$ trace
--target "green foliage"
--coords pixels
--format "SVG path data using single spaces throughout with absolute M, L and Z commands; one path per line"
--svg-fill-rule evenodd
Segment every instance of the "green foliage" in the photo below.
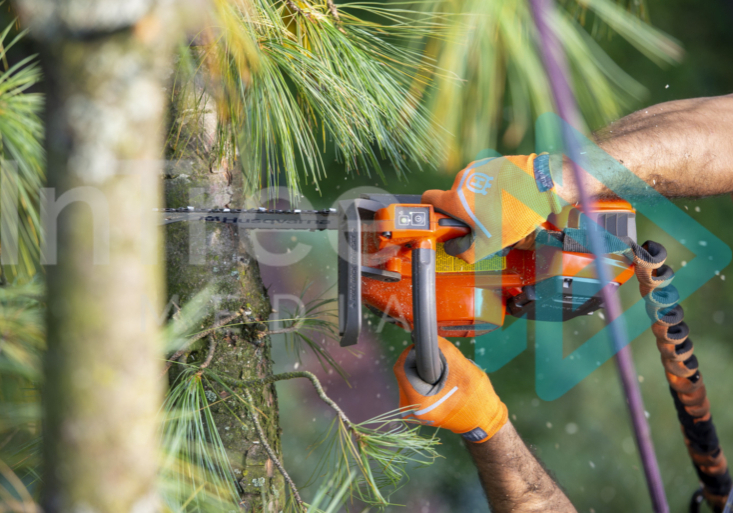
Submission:
M 6 379 L 22 379 L 27 383 L 39 381 L 41 377 L 40 366 L 40 358 L 45 345 L 40 298 L 42 294 L 42 289 L 36 279 L 32 282 L 14 287 L 0 287 L 0 332 L 2 336 L 0 348 L 0 380 Z
M 284 335 L 287 347 L 294 352 L 300 363 L 304 344 L 308 347 L 317 358 L 323 369 L 327 371 L 329 366 L 346 380 L 347 374 L 330 353 L 327 347 L 327 343 L 338 339 L 337 313 L 334 309 L 337 299 L 324 297 L 329 291 L 325 291 L 310 301 L 305 301 L 305 297 L 312 284 L 308 284 L 303 288 L 299 297 L 299 304 L 304 306 L 294 311 L 285 311 L 279 322 L 283 324 L 282 328 L 269 331 L 271 335 L 280 334 Z
M 430 465 L 438 456 L 435 448 L 440 442 L 436 437 L 426 438 L 419 436 L 419 426 L 412 421 L 403 419 L 398 409 L 357 424 L 351 422 L 336 403 L 326 395 L 318 379 L 310 372 L 290 372 L 250 381 L 242 381 L 217 374 L 207 369 L 203 373 L 227 392 L 227 396 L 242 402 L 252 408 L 235 389 L 239 387 L 252 387 L 278 381 L 300 378 L 309 379 L 321 399 L 336 412 L 336 417 L 327 432 L 316 446 L 323 445 L 326 449 L 312 476 L 317 479 L 325 477 L 327 486 L 341 488 L 348 479 L 351 484 L 347 487 L 350 499 L 358 498 L 362 503 L 382 507 L 392 505 L 389 500 L 390 495 L 400 488 L 409 479 L 406 469 L 408 465 Z
M 222 442 L 219 436 L 202 381 L 195 368 L 188 368 L 183 371 L 169 391 L 165 399 L 162 432 L 163 459 L 161 479 L 162 495 L 168 508 L 172 511 L 224 511 L 237 508 L 239 495 L 235 485 L 234 475 Z
M 426 68 L 419 53 L 395 44 L 395 40 L 421 37 L 440 28 L 437 24 L 412 22 L 406 12 L 365 4 L 347 6 L 390 21 L 389 25 L 367 22 L 347 12 L 330 11 L 326 2 L 254 0 L 246 3 L 217 0 L 213 28 L 200 34 L 196 46 L 186 46 L 180 53 L 177 82 L 178 99 L 183 103 L 178 112 L 217 112 L 215 166 L 227 161 L 231 168 L 238 157 L 249 191 L 265 185 L 280 185 L 281 175 L 296 200 L 301 182 L 298 171 L 301 165 L 309 181 L 316 184 L 324 174 L 323 151 L 330 142 L 346 173 L 369 173 L 373 170 L 381 175 L 382 161 L 386 160 L 400 177 L 407 169 L 409 159 L 417 163 L 434 164 L 440 156 L 440 148 L 427 115 L 412 87 L 413 81 L 426 82 Z M 181 126 L 173 128 L 171 143 L 175 153 L 181 153 L 189 141 L 181 137 Z M 206 68 L 206 94 L 195 79 L 202 67 Z
M 39 478 L 36 471 L 39 462 L 40 404 L 38 385 L 42 378 L 41 359 L 45 346 L 43 323 L 42 289 L 38 277 L 34 278 L 39 269 L 41 224 L 39 215 L 38 196 L 43 180 L 42 126 L 38 114 L 42 107 L 42 96 L 27 91 L 40 80 L 40 71 L 33 56 L 24 58 L 13 65 L 9 64 L 8 51 L 22 39 L 24 32 L 11 37 L 15 24 L 13 20 L 0 34 L 0 165 L 0 222 L 4 225 L 0 249 L 6 258 L 17 250 L 17 265 L 2 265 L 0 294 L 0 503 L 18 511 L 32 511 L 34 502 L 26 487 L 33 487 Z
M 327 471 L 325 475 L 345 475 L 347 471 L 357 470 L 356 486 L 350 488 L 350 494 L 366 504 L 383 507 L 391 505 L 390 496 L 410 479 L 406 470 L 408 465 L 415 464 L 423 466 L 432 464 L 438 455 L 434 447 L 440 443 L 436 437 L 426 438 L 419 435 L 419 425 L 402 419 L 401 412 L 396 410 L 358 424 L 345 424 L 341 418 L 335 419 L 323 442 L 328 448 L 326 459 L 334 466 Z
M 344 477 L 338 476 L 332 479 L 320 487 L 308 509 L 308 513 L 337 513 L 340 507 L 347 498 L 347 493 L 357 473 L 353 471 L 349 475 Z M 321 506 L 328 496 L 332 497 L 327 504 Z
M 528 0 L 478 1 L 454 2 L 445 0 L 422 4 L 432 12 L 450 14 L 457 22 L 451 24 L 449 36 L 429 41 L 426 53 L 437 60 L 437 67 L 447 73 L 436 78 L 431 104 L 436 121 L 452 135 L 446 163 L 449 169 L 456 169 L 475 158 L 482 149 L 493 148 L 500 142 L 509 150 L 516 148 L 528 134 L 537 115 L 554 110 L 552 95 L 537 45 L 534 22 Z M 681 57 L 682 51 L 677 43 L 637 17 L 634 13 L 611 0 L 566 0 L 563 8 L 554 13 L 550 24 L 568 58 L 571 81 L 585 121 L 594 129 L 618 117 L 645 93 L 645 89 L 611 60 L 582 25 L 588 17 L 619 35 L 657 64 L 673 63 Z M 641 7 L 636 13 L 643 14 Z
M 41 359 L 45 346 L 42 318 L 43 309 L 39 299 L 42 291 L 36 282 L 11 287 L 0 287 L 0 387 L 0 502 L 15 505 L 17 511 L 31 511 L 32 498 L 26 487 L 33 488 L 38 479 L 37 470 L 40 458 L 40 441 L 41 418 L 40 396 L 38 386 L 42 378 Z
M 0 203 L 4 217 L 2 221 L 10 230 L 3 235 L 9 235 L 11 239 L 0 241 L 2 251 L 9 252 L 12 247 L 17 247 L 18 265 L 4 265 L 2 269 L 4 281 L 11 281 L 17 278 L 25 281 L 39 270 L 41 224 L 39 214 L 38 197 L 44 178 L 44 155 L 41 142 L 43 129 L 38 115 L 44 102 L 40 93 L 32 93 L 27 90 L 40 80 L 40 71 L 34 56 L 26 57 L 10 67 L 7 53 L 26 33 L 21 33 L 12 38 L 8 37 L 16 24 L 12 22 L 0 34 L 0 131 L 0 158 L 4 162 L 0 169 Z M 11 234 L 17 225 L 17 238 Z M 13 218 L 16 211 L 17 219 Z
M 528 0 L 454 2 L 446 0 L 413 3 L 417 11 L 402 8 L 402 4 L 347 3 L 331 9 L 329 2 L 254 0 L 250 2 L 217 1 L 212 28 L 201 33 L 193 45 L 181 48 L 177 79 L 178 98 L 186 104 L 178 112 L 217 113 L 216 148 L 211 165 L 241 166 L 249 191 L 264 185 L 286 185 L 296 200 L 303 184 L 298 169 L 317 190 L 326 168 L 322 155 L 330 146 L 343 172 L 363 174 L 375 170 L 381 177 L 384 160 L 402 177 L 411 161 L 431 165 L 441 161 L 452 170 L 473 159 L 480 150 L 501 144 L 515 149 L 531 131 L 532 120 L 539 114 L 553 110 L 554 105 L 535 38 L 534 24 Z M 646 94 L 644 88 L 607 56 L 595 38 L 617 33 L 657 65 L 678 62 L 683 52 L 676 42 L 648 24 L 645 2 L 615 2 L 611 0 L 565 0 L 551 24 L 568 58 L 571 78 L 585 120 L 593 129 L 615 118 Z M 181 127 L 174 127 L 171 146 L 179 150 L 187 145 L 180 139 Z M 424 108 L 423 96 L 429 97 L 428 110 Z M 206 68 L 205 80 L 195 80 Z

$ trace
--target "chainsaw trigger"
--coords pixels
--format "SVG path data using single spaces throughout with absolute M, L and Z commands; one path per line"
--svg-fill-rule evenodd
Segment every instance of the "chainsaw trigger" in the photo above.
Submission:
M 453 218 L 441 218 L 438 222 L 439 226 L 444 227 L 451 227 L 464 228 L 470 230 L 470 226 L 463 222 L 457 219 Z
M 363 266 L 362 265 L 361 270 L 362 277 L 364 277 L 380 281 L 391 283 L 395 283 L 401 281 L 401 274 L 396 272 L 369 267 Z

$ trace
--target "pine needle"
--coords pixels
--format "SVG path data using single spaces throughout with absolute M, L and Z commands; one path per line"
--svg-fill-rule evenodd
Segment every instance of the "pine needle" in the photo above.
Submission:
M 40 239 L 42 231 L 39 210 L 38 195 L 44 180 L 43 128 L 39 115 L 43 107 L 43 99 L 40 94 L 27 91 L 40 80 L 41 73 L 35 56 L 30 56 L 5 69 L 0 75 L 0 161 L 0 203 L 3 207 L 2 214 L 8 217 L 3 219 L 5 240 L 0 241 L 3 257 L 8 263 L 17 256 L 16 265 L 2 265 L 2 282 L 18 280 L 25 282 L 40 270 Z M 0 34 L 0 59 L 6 61 L 8 51 L 25 36 L 25 32 L 21 32 L 8 42 L 10 33 L 15 25 L 14 20 Z
M 425 51 L 445 73 L 436 76 L 430 99 L 430 110 L 438 124 L 449 133 L 447 158 L 443 164 L 452 172 L 463 167 L 485 149 L 496 148 L 500 143 L 510 150 L 531 139 L 534 118 L 555 108 L 538 48 L 532 15 L 527 0 L 506 0 L 498 1 L 470 0 L 463 2 L 436 0 L 416 4 L 425 11 L 451 20 L 449 33 L 430 39 Z M 616 119 L 645 96 L 647 90 L 610 59 L 586 28 L 598 22 L 610 31 L 622 37 L 658 66 L 679 62 L 683 53 L 678 42 L 648 24 L 643 3 L 631 2 L 637 6 L 629 9 L 626 1 L 600 0 L 565 0 L 550 24 L 568 58 L 571 81 L 586 124 L 594 130 Z
M 428 81 L 434 72 L 420 54 L 396 43 L 401 40 L 416 40 L 429 34 L 437 35 L 444 27 L 438 17 L 420 16 L 414 21 L 417 13 L 368 4 L 355 4 L 353 8 L 387 23 L 366 22 L 350 13 L 352 5 L 340 6 L 337 20 L 327 2 L 297 2 L 258 0 L 242 4 L 218 0 L 211 31 L 197 41 L 197 47 L 182 47 L 177 74 L 179 112 L 193 112 L 193 117 L 209 108 L 196 77 L 206 68 L 206 92 L 216 103 L 218 129 L 214 161 L 225 159 L 231 169 L 239 161 L 249 192 L 264 186 L 288 186 L 292 201 L 297 201 L 303 178 L 316 185 L 325 176 L 324 149 L 332 144 L 345 173 L 384 174 L 385 163 L 402 179 L 411 164 L 432 166 L 441 158 L 440 139 L 411 83 Z M 181 125 L 174 127 L 169 138 L 175 154 L 182 155 L 191 140 L 181 140 Z

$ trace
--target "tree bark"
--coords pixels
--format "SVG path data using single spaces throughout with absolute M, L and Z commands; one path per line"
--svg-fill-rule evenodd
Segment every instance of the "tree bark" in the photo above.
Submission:
M 178 223 L 167 226 L 165 247 L 167 264 L 167 282 L 169 299 L 183 305 L 208 285 L 212 287 L 214 312 L 201 326 L 205 328 L 243 308 L 244 316 L 232 322 L 250 324 L 219 330 L 212 335 L 217 345 L 209 369 L 232 378 L 244 380 L 262 378 L 272 373 L 269 337 L 263 336 L 267 326 L 256 322 L 268 320 L 271 308 L 247 234 L 235 226 L 210 223 Z M 225 162 L 214 156 L 216 112 L 207 94 L 199 90 L 195 97 L 205 100 L 194 105 L 183 102 L 182 107 L 173 115 L 174 128 L 172 132 L 183 134 L 178 140 L 187 141 L 185 148 L 177 147 L 173 153 L 186 156 L 170 169 L 165 184 L 166 205 L 170 207 L 194 206 L 200 208 L 240 208 L 245 202 L 240 169 L 228 170 Z M 246 512 L 255 511 L 279 512 L 285 509 L 285 482 L 265 450 L 245 405 L 234 397 L 226 399 L 227 408 L 221 404 L 212 407 L 219 434 L 224 444 L 240 487 L 242 506 Z M 278 458 L 282 461 L 278 407 L 275 388 L 273 384 L 250 390 L 266 438 Z M 202 363 L 207 355 L 207 345 L 205 338 L 192 350 L 186 361 Z M 221 389 L 213 389 L 222 399 L 228 395 Z M 243 399 L 246 395 L 239 391 L 238 395 Z
M 48 176 L 45 269 L 47 280 L 47 351 L 45 364 L 44 403 L 44 455 L 43 508 L 47 513 L 61 511 L 148 512 L 160 509 L 156 488 L 157 465 L 156 420 L 161 403 L 160 356 L 158 321 L 163 281 L 158 260 L 159 238 L 149 210 L 159 201 L 165 105 L 163 86 L 169 65 L 171 41 L 170 19 L 153 10 L 154 2 L 145 1 L 23 0 L 16 3 L 22 21 L 36 39 L 44 71 L 47 103 L 45 115 Z M 74 201 L 61 209 L 66 199 Z M 62 210 L 56 220 L 54 210 Z

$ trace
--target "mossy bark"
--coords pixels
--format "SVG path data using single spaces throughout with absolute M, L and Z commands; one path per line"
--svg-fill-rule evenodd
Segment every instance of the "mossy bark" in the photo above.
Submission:
M 219 330 L 212 335 L 217 345 L 209 369 L 217 373 L 243 380 L 261 378 L 272 374 L 269 337 L 265 336 L 266 325 L 259 322 L 268 320 L 271 308 L 248 237 L 235 226 L 210 223 L 168 225 L 166 232 L 167 283 L 169 299 L 183 305 L 208 286 L 213 293 L 211 306 L 214 313 L 204 321 L 203 329 L 243 308 L 245 314 L 234 322 L 248 324 Z M 212 407 L 219 434 L 229 455 L 240 489 L 244 511 L 281 512 L 285 507 L 284 480 L 267 454 L 245 405 L 239 400 L 229 397 L 222 388 L 212 389 L 226 402 Z M 239 170 L 230 172 L 225 165 L 209 157 L 213 147 L 211 134 L 204 133 L 216 124 L 208 117 L 214 115 L 210 109 L 197 120 L 174 119 L 174 123 L 187 125 L 184 131 L 205 132 L 186 139 L 196 148 L 175 149 L 186 154 L 191 158 L 174 166 L 165 180 L 166 205 L 171 207 L 192 206 L 203 208 L 241 207 L 245 199 L 242 195 L 242 178 Z M 273 385 L 250 390 L 267 440 L 279 459 L 281 454 L 277 396 Z M 186 356 L 188 362 L 202 362 L 208 353 L 205 339 Z M 182 108 L 179 112 L 192 112 Z

